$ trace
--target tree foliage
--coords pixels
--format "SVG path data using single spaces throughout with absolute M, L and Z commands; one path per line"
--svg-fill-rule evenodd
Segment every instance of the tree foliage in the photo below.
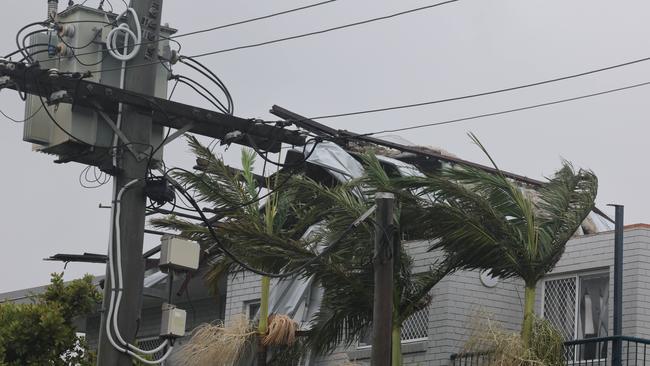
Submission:
M 436 176 L 409 179 L 408 185 L 436 199 L 424 203 L 427 208 L 419 220 L 425 236 L 436 240 L 430 249 L 440 249 L 457 259 L 461 269 L 488 269 L 493 275 L 505 278 L 514 277 L 522 278 L 526 286 L 526 298 L 522 334 L 525 342 L 529 342 L 532 329 L 536 283 L 547 273 L 553 269 L 563 253 L 568 240 L 572 237 L 593 208 L 597 192 L 598 181 L 593 172 L 581 169 L 577 171 L 567 162 L 546 182 L 533 189 L 526 189 L 503 175 L 492 160 L 496 173 L 470 167 L 448 167 Z M 476 137 L 472 135 L 475 143 L 492 159 Z
M 375 230 L 371 220 L 367 220 L 348 233 L 349 226 L 374 204 L 374 191 L 391 191 L 397 194 L 400 204 L 395 216 L 397 224 L 391 233 L 398 242 L 404 233 L 417 231 L 419 208 L 415 207 L 416 198 L 397 185 L 396 177 L 389 177 L 377 159 L 370 154 L 363 159 L 367 175 L 362 179 L 330 187 L 300 175 L 289 178 L 279 173 L 269 179 L 269 188 L 281 186 L 271 198 L 275 202 L 262 208 L 256 200 L 261 194 L 251 174 L 253 155 L 245 150 L 242 156 L 242 172 L 234 172 L 195 139 L 189 138 L 190 147 L 200 161 L 205 163 L 201 172 L 179 172 L 175 177 L 193 191 L 198 199 L 209 205 L 222 219 L 215 225 L 221 241 L 238 257 L 255 268 L 276 272 L 281 271 L 288 272 L 300 268 L 302 277 L 312 277 L 324 290 L 320 311 L 316 314 L 305 343 L 318 354 L 333 351 L 338 344 L 353 342 L 368 329 L 372 321 L 374 275 L 372 262 L 373 258 Z M 399 253 L 396 265 L 394 323 L 399 327 L 408 316 L 429 305 L 431 288 L 454 268 L 451 261 L 444 260 L 433 265 L 429 271 L 413 273 L 413 260 L 399 244 Z M 173 216 L 151 221 L 158 227 L 180 231 L 181 235 L 200 242 L 205 247 L 213 247 L 214 241 L 205 226 Z M 242 269 L 227 256 L 217 255 L 207 281 L 215 286 L 219 278 L 229 271 Z M 323 256 L 319 256 L 320 251 L 335 241 L 339 242 Z M 266 216 L 273 214 L 273 230 L 268 230 Z M 310 235 L 303 235 L 311 227 Z M 274 213 L 269 213 L 269 207 L 273 207 Z
M 65 285 L 61 275 L 53 273 L 51 283 L 43 294 L 31 297 L 32 303 L 26 304 L 0 303 L 0 365 L 6 366 L 43 365 L 61 366 L 66 365 L 94 365 L 93 355 L 87 351 L 83 337 L 78 337 L 72 320 L 76 317 L 86 315 L 92 311 L 94 306 L 101 301 L 101 295 L 92 283 L 92 276 L 88 275 Z

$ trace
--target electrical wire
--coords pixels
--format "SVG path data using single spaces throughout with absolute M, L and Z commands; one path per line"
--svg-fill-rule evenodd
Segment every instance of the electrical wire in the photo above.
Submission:
M 12 52 L 12 53 L 5 55 L 3 58 L 7 59 L 27 49 L 36 47 L 49 46 L 49 44 L 45 43 L 35 43 L 37 44 L 28 45 L 28 46 L 17 50 Z
M 291 13 L 300 11 L 335 2 L 338 0 L 328 0 L 308 5 L 266 15 L 226 24 L 208 28 L 175 35 L 168 37 L 164 37 L 165 39 L 172 40 L 178 38 L 219 30 L 253 22 Z M 141 42 L 140 45 L 144 45 L 154 43 L 157 41 L 147 41 L 145 42 Z M 73 23 L 72 21 L 67 23 Z M 64 23 L 58 23 L 61 24 L 66 24 Z M 175 41 L 176 43 L 181 44 Z
M 227 110 L 227 114 L 234 114 L 234 104 L 233 99 L 228 89 L 225 84 L 216 74 L 203 64 L 196 60 L 191 57 L 182 56 L 179 59 L 180 62 L 198 72 L 207 78 L 220 88 L 224 95 L 226 96 L 228 105 Z
M 304 10 L 335 2 L 337 0 L 331 0 L 327 1 L 324 1 L 304 6 L 270 14 L 262 16 L 252 18 L 227 24 L 200 30 L 188 32 L 182 34 L 174 35 L 173 38 L 179 38 L 199 34 L 213 31 L 227 28 L 270 18 Z
M 6 118 L 10 120 L 15 123 L 23 123 L 33 118 L 43 107 L 44 106 L 39 106 L 37 110 L 27 117 L 22 120 L 15 119 L 8 115 L 4 112 L 1 110 L 0 109 L 0 114 Z
M 344 137 L 352 139 L 386 133 L 393 132 L 397 132 L 435 126 L 450 124 L 487 117 L 502 115 L 517 112 L 549 106 L 604 95 L 618 92 L 650 85 L 650 81 L 603 91 L 579 96 L 575 97 L 557 100 L 528 106 L 501 111 L 488 113 L 466 117 L 443 121 L 422 124 L 406 127 L 394 129 L 389 129 L 373 132 L 361 134 L 355 134 L 354 136 Z
M 262 42 L 225 49 L 202 53 L 186 57 L 198 58 L 218 54 L 244 49 L 253 48 L 276 43 L 322 34 L 334 31 L 370 23 L 388 19 L 432 8 L 459 1 L 460 0 L 450 0 L 395 13 L 384 16 L 378 17 L 334 27 L 312 32 Z M 127 66 L 130 68 L 135 68 L 154 64 L 157 62 L 149 62 Z M 104 71 L 111 71 L 113 69 L 103 70 Z M 101 70 L 93 71 L 94 72 L 100 72 Z M 146 44 L 146 42 L 140 44 Z
M 112 290 L 110 293 L 106 332 L 109 341 L 116 350 L 127 354 L 146 364 L 159 364 L 169 357 L 173 349 L 173 345 L 169 347 L 164 355 L 158 360 L 150 361 L 143 358 L 132 350 L 141 354 L 150 355 L 160 351 L 169 345 L 171 341 L 167 340 L 153 350 L 143 350 L 125 341 L 122 337 L 119 330 L 118 321 L 119 310 L 123 289 L 123 284 L 121 258 L 121 231 L 120 227 L 121 201 L 122 195 L 141 180 L 135 179 L 124 185 L 117 193 L 117 186 L 114 187 L 114 195 L 115 199 L 111 211 L 112 225 L 110 233 L 110 244 L 108 254 L 109 270 Z M 124 347 L 117 344 L 113 338 L 111 332 L 112 327 L 115 335 Z M 113 239 L 115 239 L 115 253 L 113 253 Z M 114 256 L 117 257 L 116 266 Z
M 314 139 L 314 145 L 309 153 L 305 157 L 302 161 L 294 163 L 288 164 L 284 164 L 273 161 L 269 159 L 265 155 L 259 148 L 256 144 L 254 140 L 251 136 L 247 134 L 246 136 L 250 145 L 260 157 L 262 157 L 264 161 L 283 168 L 291 168 L 300 166 L 304 164 L 312 155 L 321 139 L 319 138 Z M 303 157 L 306 150 L 307 145 L 309 145 L 310 141 L 307 141 L 303 147 Z
M 28 48 L 27 45 L 27 41 L 31 36 L 48 31 L 48 29 L 39 29 L 41 30 L 37 30 L 27 33 L 22 39 L 22 49 L 25 50 Z M 25 61 L 23 60 L 28 59 L 32 64 L 34 61 L 34 59 L 30 57 L 32 56 L 26 50 L 24 54 L 25 56 L 20 62 Z M 48 47 L 49 49 L 49 45 L 48 43 Z
M 39 50 L 32 53 L 28 53 L 28 57 L 26 57 L 22 58 L 19 62 L 23 62 L 28 61 L 31 63 L 33 63 L 36 61 L 31 57 L 39 54 L 48 53 L 49 53 L 49 50 L 45 49 L 41 50 Z
M 21 47 L 20 39 L 20 35 L 21 35 L 23 31 L 33 26 L 39 25 L 41 26 L 45 26 L 49 23 L 45 22 L 40 21 L 42 22 L 36 22 L 30 23 L 24 26 L 16 33 L 15 40 L 16 45 L 19 50 L 23 49 L 25 47 Z M 25 58 L 26 54 L 25 53 L 21 52 L 21 53 Z
M 189 87 L 202 97 L 209 102 L 216 108 L 220 111 L 225 114 L 229 114 L 227 108 L 208 90 L 203 86 L 197 82 L 189 78 L 178 75 L 179 79 L 178 80 L 180 83 Z M 201 88 L 211 96 L 209 97 L 196 88 Z
M 631 65 L 643 62 L 650 60 L 650 57 L 643 58 L 601 68 L 579 73 L 558 77 L 541 81 L 505 88 L 482 92 L 460 96 L 422 102 L 394 106 L 348 112 L 310 117 L 312 120 L 344 117 L 358 115 L 389 111 L 437 104 L 485 96 L 502 93 L 539 86 L 581 77 Z
M 356 22 L 334 27 L 312 32 L 266 41 L 253 44 L 206 52 L 191 56 L 197 58 L 245 49 L 253 48 L 267 45 L 317 35 L 348 28 L 384 20 L 433 8 L 459 1 L 457 0 L 449 0 L 447 1 L 441 2 L 407 10 L 384 16 L 378 17 Z

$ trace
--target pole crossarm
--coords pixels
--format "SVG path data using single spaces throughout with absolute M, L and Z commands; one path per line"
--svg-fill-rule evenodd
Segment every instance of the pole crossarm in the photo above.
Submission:
M 0 85 L 0 89 L 7 88 L 43 97 L 49 100 L 53 92 L 65 91 L 65 97 L 61 97 L 56 101 L 96 109 L 99 102 L 107 113 L 117 113 L 117 107 L 120 102 L 135 108 L 141 113 L 151 115 L 152 123 L 176 129 L 185 129 L 187 125 L 194 124 L 188 131 L 196 134 L 219 139 L 224 143 L 234 143 L 251 146 L 245 135 L 250 135 L 257 148 L 272 152 L 279 152 L 283 143 L 299 146 L 305 145 L 307 138 L 299 131 L 286 129 L 253 119 L 246 119 L 135 92 L 86 80 L 81 74 L 74 75 L 59 73 L 53 69 L 42 69 L 35 65 L 29 65 L 0 59 L 0 80 L 5 79 Z M 229 141 L 227 136 L 240 136 Z M 239 130 L 242 134 L 232 133 Z

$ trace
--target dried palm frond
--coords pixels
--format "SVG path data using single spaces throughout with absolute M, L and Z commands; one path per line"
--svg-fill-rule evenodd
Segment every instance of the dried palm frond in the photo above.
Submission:
M 288 316 L 280 314 L 274 314 L 269 316 L 269 325 L 267 334 L 262 339 L 262 344 L 266 346 L 292 346 L 296 339 L 296 332 L 298 328 L 298 323 Z
M 557 330 L 546 320 L 535 318 L 534 323 L 531 346 L 526 347 L 519 333 L 506 330 L 488 315 L 484 314 L 475 318 L 472 323 L 470 336 L 459 356 L 473 357 L 480 361 L 481 365 L 490 366 L 557 366 L 565 364 L 563 349 L 563 339 Z
M 225 324 L 221 322 L 214 324 L 203 324 L 194 329 L 189 341 L 178 348 L 173 357 L 173 361 L 175 365 L 186 366 L 232 366 L 236 364 L 246 346 L 257 333 L 251 329 L 249 321 L 244 315 L 237 315 L 229 323 Z

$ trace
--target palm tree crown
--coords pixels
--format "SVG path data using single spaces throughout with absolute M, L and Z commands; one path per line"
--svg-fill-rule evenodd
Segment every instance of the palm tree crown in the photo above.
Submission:
M 546 182 L 536 189 L 522 187 L 504 176 L 493 161 L 497 174 L 471 167 L 446 168 L 439 174 L 433 177 L 409 179 L 409 185 L 435 197 L 435 202 L 421 200 L 427 208 L 421 220 L 426 236 L 436 240 L 430 249 L 441 249 L 450 256 L 457 258 L 459 267 L 465 269 L 488 269 L 493 275 L 505 278 L 516 277 L 523 279 L 526 286 L 526 302 L 522 333 L 526 341 L 532 325 L 532 313 L 536 283 L 547 273 L 551 271 L 562 255 L 567 242 L 572 237 L 593 208 L 597 190 L 597 177 L 590 171 L 580 169 L 576 172 L 568 161 Z M 472 135 L 473 139 L 486 154 L 492 160 L 478 140 Z

